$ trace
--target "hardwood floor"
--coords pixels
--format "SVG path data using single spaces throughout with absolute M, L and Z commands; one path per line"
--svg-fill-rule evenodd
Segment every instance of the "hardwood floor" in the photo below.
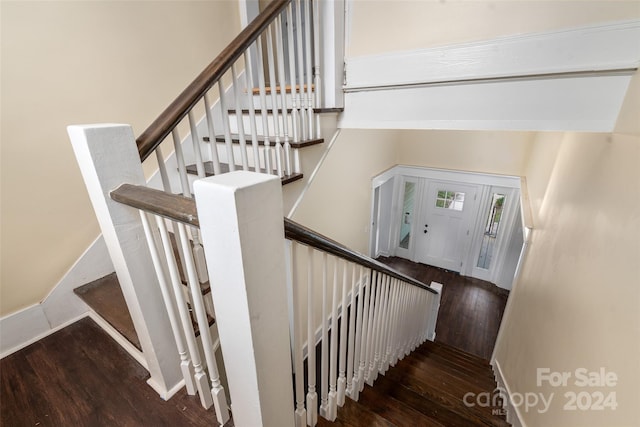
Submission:
M 90 319 L 86 318 L 0 361 L 0 426 L 217 426 L 213 410 L 203 410 L 196 396 L 188 396 L 183 389 L 166 403 L 145 383 L 148 373 Z M 508 427 L 500 408 L 468 404 L 463 397 L 468 393 L 493 392 L 495 385 L 490 366 L 482 359 L 446 345 L 427 341 L 375 380 L 374 387 L 366 385 L 357 402 L 347 398 L 334 424 L 318 417 L 318 426 L 399 426 L 489 426 Z
M 149 374 L 100 328 L 92 320 L 85 318 L 0 361 L 0 388 L 2 398 L 0 408 L 0 425 L 9 427 L 36 426 L 218 426 L 213 409 L 208 411 L 202 408 L 197 396 L 188 396 L 183 389 L 167 402 L 163 401 L 151 387 L 145 384 Z
M 486 360 L 490 357 L 508 294 L 483 281 L 461 277 L 454 273 L 396 258 L 384 258 L 380 260 L 423 282 L 437 281 L 444 285 L 435 343 L 427 342 L 376 379 L 374 387 L 365 386 L 358 402 L 346 398 L 345 406 L 339 409 L 337 423 L 330 423 L 319 417 L 318 426 L 469 426 L 478 425 L 507 426 L 500 408 L 471 407 L 462 400 L 466 393 L 492 392 L 496 386 L 490 366 Z M 0 361 L 0 426 L 207 426 L 216 425 L 214 410 L 204 411 L 196 396 L 187 396 L 184 389 L 166 403 L 146 383 L 149 374 L 88 317 Z M 124 303 L 116 278 L 109 277 L 85 288 L 78 293 L 109 311 L 122 312 Z M 118 310 L 110 296 L 113 292 L 122 304 Z M 115 322 L 127 323 L 126 315 Z
M 488 282 L 473 278 L 460 276 L 459 274 L 423 264 L 415 263 L 398 257 L 380 257 L 378 260 L 407 275 L 428 284 L 432 281 L 443 283 L 443 290 L 440 309 L 436 329 L 436 341 L 455 347 L 488 360 L 491 356 L 508 296 L 508 292 Z

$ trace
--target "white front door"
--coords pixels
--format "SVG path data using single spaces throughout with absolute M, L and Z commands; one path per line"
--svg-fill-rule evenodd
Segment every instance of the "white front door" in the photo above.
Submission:
M 476 212 L 476 201 L 479 188 L 473 185 L 465 185 L 444 181 L 430 181 L 422 198 L 421 215 L 421 220 L 416 229 L 415 261 L 434 266 L 456 271 L 461 271 L 462 263 L 468 252 L 471 239 L 471 231 Z

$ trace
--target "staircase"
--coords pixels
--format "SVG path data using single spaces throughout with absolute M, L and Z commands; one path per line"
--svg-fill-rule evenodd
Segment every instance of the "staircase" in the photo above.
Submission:
M 490 395 L 493 401 L 494 391 L 496 386 L 490 366 L 485 360 L 447 345 L 427 341 L 393 367 L 383 376 L 378 377 L 373 388 L 366 385 L 357 402 L 349 399 L 338 412 L 338 417 L 335 424 L 319 418 L 318 426 L 445 426 L 449 427 L 486 426 L 508 426 L 498 400 L 498 406 L 483 407 L 466 405 L 465 400 L 470 403 L 476 403 L 476 398 L 481 392 Z
M 319 417 L 317 426 L 448 426 L 507 426 L 501 398 L 497 396 L 496 385 L 491 367 L 486 360 L 448 345 L 427 341 L 376 380 L 374 387 L 366 385 L 357 402 L 347 398 L 334 423 Z M 91 307 L 95 313 L 106 321 L 135 346 L 139 348 L 139 343 L 115 273 L 78 288 L 75 292 Z M 475 398 L 482 394 L 489 397 L 490 406 L 479 406 Z
M 273 0 L 137 139 L 129 125 L 69 126 L 69 134 L 119 280 L 112 276 L 76 291 L 117 334 L 123 335 L 142 352 L 127 350 L 150 370 L 149 384 L 165 399 L 184 386 L 188 395 L 197 395 L 203 408 L 214 413 L 218 423 L 226 426 L 231 417 L 229 401 L 233 401 L 233 423 L 245 426 L 323 425 L 330 422 L 346 425 L 411 425 L 506 425 L 503 419 L 493 416 L 490 408 L 474 407 L 464 399 L 496 388 L 488 363 L 472 356 L 433 342 L 443 284 L 422 282 L 356 252 L 283 216 L 283 185 L 301 180 L 310 160 L 301 161 L 301 150 L 323 144 L 326 127 L 321 114 L 341 112 L 340 108 L 322 108 L 319 33 L 311 37 L 311 23 L 317 32 L 322 2 Z M 159 173 L 147 183 L 140 163 L 154 154 Z M 268 67 L 268 77 L 262 67 L 245 67 L 254 56 Z M 252 73 L 257 73 L 260 87 L 251 91 Z M 172 144 L 174 152 L 165 156 L 160 148 Z M 283 21 L 292 23 L 296 14 L 298 25 L 281 26 Z M 320 347 L 319 358 L 307 350 Z

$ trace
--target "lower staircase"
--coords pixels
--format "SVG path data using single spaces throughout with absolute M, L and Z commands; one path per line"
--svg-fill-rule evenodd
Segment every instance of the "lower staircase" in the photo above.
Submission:
M 334 423 L 318 417 L 318 426 L 444 426 L 448 427 L 463 426 L 507 426 L 501 400 L 497 398 L 496 385 L 491 367 L 487 360 L 447 345 L 436 342 L 427 341 L 401 360 L 384 375 L 379 375 L 373 387 L 366 385 L 357 402 L 347 398 L 343 407 L 338 410 L 338 418 Z M 77 289 L 76 293 L 100 316 L 108 322 L 133 344 L 139 346 L 116 276 L 113 274 Z M 488 401 L 492 406 L 483 406 Z
M 496 385 L 490 365 L 485 360 L 447 345 L 427 341 L 383 375 L 378 377 L 373 387 L 366 385 L 357 402 L 347 399 L 344 406 L 340 409 L 335 424 L 319 418 L 318 426 L 444 426 L 448 427 L 461 426 L 509 426 L 505 419 L 501 406 L 480 407 L 476 398 L 481 393 L 490 394 L 492 402 Z M 501 404 L 500 400 L 492 403 Z

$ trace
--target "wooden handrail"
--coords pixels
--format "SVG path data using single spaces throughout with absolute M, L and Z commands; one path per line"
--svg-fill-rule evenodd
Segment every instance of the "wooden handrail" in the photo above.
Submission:
M 111 198 L 116 201 L 138 209 L 193 226 L 199 227 L 198 215 L 194 199 L 142 186 L 128 184 L 124 184 L 110 193 Z M 285 217 L 284 221 L 285 237 L 299 242 L 363 266 L 383 273 L 438 295 L 436 290 L 421 282 L 368 257 L 358 253 L 323 235 L 301 225 Z
M 137 139 L 138 152 L 142 161 L 146 159 L 204 95 L 224 74 L 243 53 L 258 37 L 262 32 L 277 16 L 287 6 L 291 0 L 272 0 L 264 10 L 230 43 L 158 117 Z
M 144 186 L 124 184 L 111 192 L 110 197 L 114 200 L 123 204 L 173 220 L 189 225 L 199 227 L 199 224 L 195 202 L 193 199 Z
M 427 285 L 417 280 L 395 270 L 386 265 L 352 250 L 345 246 L 323 235 L 301 225 L 287 218 L 284 219 L 285 231 L 285 237 L 313 247 L 320 250 L 383 273 L 438 295 L 438 292 Z

